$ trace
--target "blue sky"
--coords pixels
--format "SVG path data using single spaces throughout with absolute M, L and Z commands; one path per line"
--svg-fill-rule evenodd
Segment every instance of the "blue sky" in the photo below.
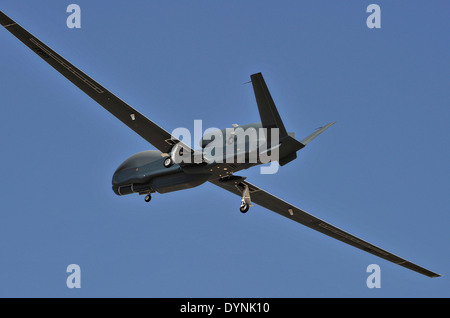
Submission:
M 2 114 L 0 118 L 1 172 L 0 255 L 0 297 L 450 297 L 449 268 L 450 151 L 448 146 L 450 110 L 449 2 L 445 1 L 375 1 L 381 8 L 381 29 L 366 28 L 366 7 L 374 1 L 137 1 L 75 1 L 81 7 L 82 29 L 68 29 L 66 23 L 68 1 L 4 1 L 0 9 L 90 76 L 168 131 L 181 127 L 192 129 L 195 118 L 203 120 L 204 127 L 226 127 L 260 121 L 251 85 L 243 85 L 253 73 L 262 72 L 286 126 L 300 139 L 331 120 L 338 123 L 298 153 L 299 158 L 272 175 L 260 175 L 258 168 L 241 172 L 249 181 L 324 220 L 408 260 L 445 275 L 434 280 L 378 258 L 256 206 L 244 215 L 239 212 L 239 198 L 210 184 L 184 191 L 155 196 L 149 205 L 138 195 L 118 197 L 111 190 L 111 176 L 118 165 L 132 154 L 154 148 L 103 109 L 2 28 L 0 32 L 0 89 Z M 81 289 L 66 288 L 66 267 L 73 263 L 81 265 Z M 381 289 L 371 289 L 366 286 L 368 264 L 381 266 Z

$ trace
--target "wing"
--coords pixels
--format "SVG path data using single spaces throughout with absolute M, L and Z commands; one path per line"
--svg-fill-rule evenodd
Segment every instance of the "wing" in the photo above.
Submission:
M 231 192 L 241 197 L 243 192 L 247 185 L 250 192 L 251 201 L 281 215 L 313 229 L 334 238 L 394 263 L 430 277 L 439 277 L 440 275 L 426 269 L 397 256 L 367 242 L 317 218 L 306 212 L 286 202 L 263 190 L 245 181 L 245 177 L 231 176 L 225 179 L 220 179 L 209 181 L 214 184 Z
M 62 57 L 7 16 L 0 10 L 0 24 L 15 36 L 55 69 L 108 111 L 121 121 L 163 153 L 168 153 L 175 143 L 180 143 L 180 146 L 192 152 L 191 148 L 172 137 L 170 133 L 163 129 L 140 113 L 106 89 Z

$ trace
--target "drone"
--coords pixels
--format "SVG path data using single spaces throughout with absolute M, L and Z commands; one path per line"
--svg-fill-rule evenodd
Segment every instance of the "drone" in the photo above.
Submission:
M 112 189 L 119 196 L 134 194 L 145 195 L 145 201 L 149 202 L 155 192 L 162 194 L 197 187 L 207 182 L 211 183 L 240 197 L 240 211 L 245 214 L 254 203 L 294 221 L 348 244 L 396 264 L 430 277 L 439 277 L 440 275 L 397 256 L 385 250 L 371 244 L 326 222 L 248 182 L 245 177 L 236 174 L 241 171 L 276 160 L 281 167 L 297 158 L 297 152 L 335 123 L 328 123 L 300 141 L 295 138 L 293 133 L 288 133 L 282 121 L 262 74 L 257 73 L 250 76 L 260 116 L 262 122 L 245 125 L 238 125 L 204 135 L 200 141 L 201 151 L 192 149 L 189 145 L 162 128 L 120 99 L 54 51 L 6 15 L 0 11 L 0 24 L 60 73 L 118 119 L 157 149 L 140 152 L 126 159 L 116 170 L 112 179 Z

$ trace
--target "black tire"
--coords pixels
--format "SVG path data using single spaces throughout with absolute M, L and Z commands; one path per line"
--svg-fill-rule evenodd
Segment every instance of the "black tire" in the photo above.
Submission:
M 148 195 L 146 195 L 144 199 L 146 203 L 147 202 L 150 202 L 152 197 L 151 196 L 149 193 Z
M 173 164 L 173 159 L 172 161 L 171 157 L 167 157 L 164 161 L 163 163 L 164 167 L 168 168 L 172 166 Z
M 249 208 L 249 204 L 248 206 L 245 202 L 244 204 L 241 204 L 240 209 L 241 212 L 244 213 L 248 212 Z

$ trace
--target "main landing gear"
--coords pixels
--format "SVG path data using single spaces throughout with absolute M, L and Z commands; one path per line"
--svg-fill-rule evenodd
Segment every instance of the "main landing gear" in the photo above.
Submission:
M 242 213 L 246 213 L 249 210 L 250 206 L 244 202 L 241 202 L 240 210 Z
M 166 158 L 163 163 L 164 167 L 167 168 L 171 167 L 174 163 L 173 159 L 170 156 Z
M 166 158 L 163 162 L 164 167 L 167 168 L 171 167 L 175 162 L 176 155 L 177 156 L 183 156 L 183 148 L 177 142 L 172 148 L 170 152 Z
M 146 203 L 147 202 L 150 202 L 152 197 L 151 198 L 151 194 L 147 194 L 144 199 Z
M 242 197 L 241 201 L 240 210 L 242 213 L 247 213 L 251 205 L 250 191 L 249 190 L 248 185 L 244 184 L 245 187 L 244 188 L 242 192 Z

